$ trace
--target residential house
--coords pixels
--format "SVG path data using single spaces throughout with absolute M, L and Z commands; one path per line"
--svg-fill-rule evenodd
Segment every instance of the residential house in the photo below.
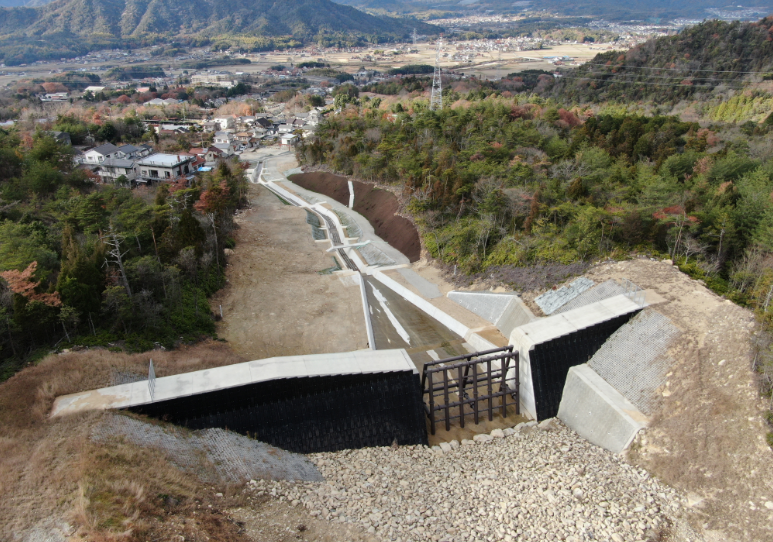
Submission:
M 229 129 L 234 129 L 236 125 L 236 119 L 237 119 L 236 115 L 228 115 L 223 117 L 213 118 L 214 122 L 218 123 L 221 131 Z
M 249 148 L 253 146 L 255 142 L 253 134 L 246 132 L 241 132 L 234 134 L 234 141 L 240 146 L 242 150 Z
M 286 133 L 280 136 L 280 146 L 292 146 L 296 144 L 298 139 L 297 135 L 290 133 Z
M 199 167 L 203 166 L 206 162 L 205 157 L 196 153 L 188 152 L 190 153 L 180 153 L 180 157 L 190 157 L 192 160 L 190 166 L 191 171 L 197 171 Z
M 250 129 L 255 123 L 256 119 L 254 116 L 241 116 L 237 118 L 236 125 L 236 129 L 242 130 L 242 131 Z
M 152 147 L 146 144 L 138 146 L 127 144 L 119 147 L 115 157 L 125 159 L 138 159 L 146 156 L 150 154 L 152 150 Z
M 85 152 L 81 161 L 86 164 L 101 164 L 106 159 L 116 157 L 119 151 L 118 147 L 110 143 L 106 143 L 104 144 L 89 150 Z
M 220 130 L 220 124 L 214 121 L 206 121 L 201 125 L 204 132 L 214 132 Z
M 255 122 L 255 127 L 259 126 L 268 131 L 272 130 L 274 126 L 272 122 L 268 118 L 264 117 L 258 117 Z
M 124 176 L 128 182 L 134 181 L 136 177 L 135 165 L 135 161 L 131 159 L 117 158 L 106 158 L 99 166 L 96 172 L 100 177 L 103 183 L 116 183 L 119 177 Z
M 215 143 L 211 146 L 221 151 L 221 158 L 223 158 L 235 154 L 236 150 L 236 146 L 235 141 L 231 143 Z
M 216 163 L 219 159 L 228 157 L 228 154 L 223 152 L 222 150 L 216 147 L 212 146 L 207 148 L 191 148 L 189 151 L 190 154 L 195 156 L 203 160 L 203 162 L 210 163 Z
M 146 183 L 165 181 L 171 181 L 184 176 L 192 172 L 191 164 L 194 160 L 191 156 L 160 153 L 155 153 L 138 161 L 136 165 L 137 175 L 137 182 Z
M 215 133 L 214 140 L 214 144 L 231 144 L 234 140 L 234 134 L 230 132 L 220 131 Z

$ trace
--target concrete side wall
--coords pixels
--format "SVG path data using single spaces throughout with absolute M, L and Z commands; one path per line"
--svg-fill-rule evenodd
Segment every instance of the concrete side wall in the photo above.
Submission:
M 586 363 L 570 368 L 565 385 L 563 396 L 558 413 L 558 418 L 588 441 L 615 453 L 620 453 L 628 447 L 639 430 L 647 425 L 647 418 L 636 409 L 629 401 L 593 371 Z
M 533 383 L 533 378 L 528 347 L 522 348 L 516 344 L 514 345 L 519 354 L 519 378 L 520 382 L 519 389 L 519 398 L 522 414 L 527 417 L 533 420 L 538 420 L 537 415 L 536 400 Z M 515 370 L 509 370 L 507 377 L 508 384 L 515 379 Z
M 371 275 L 377 280 L 429 315 L 437 320 L 459 336 L 464 338 L 470 330 L 468 327 L 437 308 L 429 302 L 417 295 L 394 280 L 379 271 L 376 271 Z
M 505 337 L 509 337 L 515 328 L 533 321 L 537 318 L 518 296 L 514 294 L 483 292 L 469 292 L 453 291 L 448 293 L 448 298 L 470 311 L 495 325 Z
M 518 327 L 529 323 L 537 319 L 528 307 L 523 302 L 519 297 L 513 296 L 513 298 L 495 323 L 496 326 L 505 337 L 509 337 L 514 329 Z
M 484 292 L 474 292 L 452 291 L 447 294 L 448 298 L 470 311 L 491 323 L 495 325 L 515 296 L 515 295 Z

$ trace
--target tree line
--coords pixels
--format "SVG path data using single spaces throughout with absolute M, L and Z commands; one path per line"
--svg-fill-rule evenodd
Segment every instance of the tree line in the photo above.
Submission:
M 245 202 L 246 181 L 239 162 L 222 163 L 211 173 L 204 174 L 187 187 L 185 181 L 159 186 L 154 195 L 96 183 L 87 170 L 73 168 L 72 151 L 41 132 L 25 143 L 16 133 L 0 130 L 0 275 L 4 279 L 0 289 L 0 378 L 7 378 L 25 362 L 45 354 L 55 345 L 111 345 L 134 351 L 145 350 L 159 344 L 170 347 L 181 341 L 191 341 L 214 334 L 214 317 L 206 298 L 224 285 L 225 248 L 232 247 L 233 212 Z

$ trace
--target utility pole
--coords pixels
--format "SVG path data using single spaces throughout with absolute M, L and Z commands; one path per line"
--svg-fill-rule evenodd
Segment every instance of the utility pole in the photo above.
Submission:
M 433 82 L 430 103 L 430 110 L 442 109 L 443 105 L 442 100 L 442 79 L 440 65 L 440 57 L 442 46 L 442 35 L 437 41 L 436 58 L 433 77 Z

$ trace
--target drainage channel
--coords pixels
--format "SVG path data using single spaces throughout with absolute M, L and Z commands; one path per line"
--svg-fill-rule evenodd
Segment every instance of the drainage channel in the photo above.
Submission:
M 338 253 L 340 257 L 344 263 L 350 270 L 359 271 L 358 267 L 349 257 L 344 251 L 343 249 L 338 249 Z
M 332 244 L 334 246 L 343 244 L 340 237 L 337 229 L 334 223 L 330 218 L 323 214 L 321 215 L 327 226 Z M 337 251 L 341 260 L 348 269 L 356 271 L 360 271 L 355 262 L 346 254 L 342 247 L 337 250 Z

